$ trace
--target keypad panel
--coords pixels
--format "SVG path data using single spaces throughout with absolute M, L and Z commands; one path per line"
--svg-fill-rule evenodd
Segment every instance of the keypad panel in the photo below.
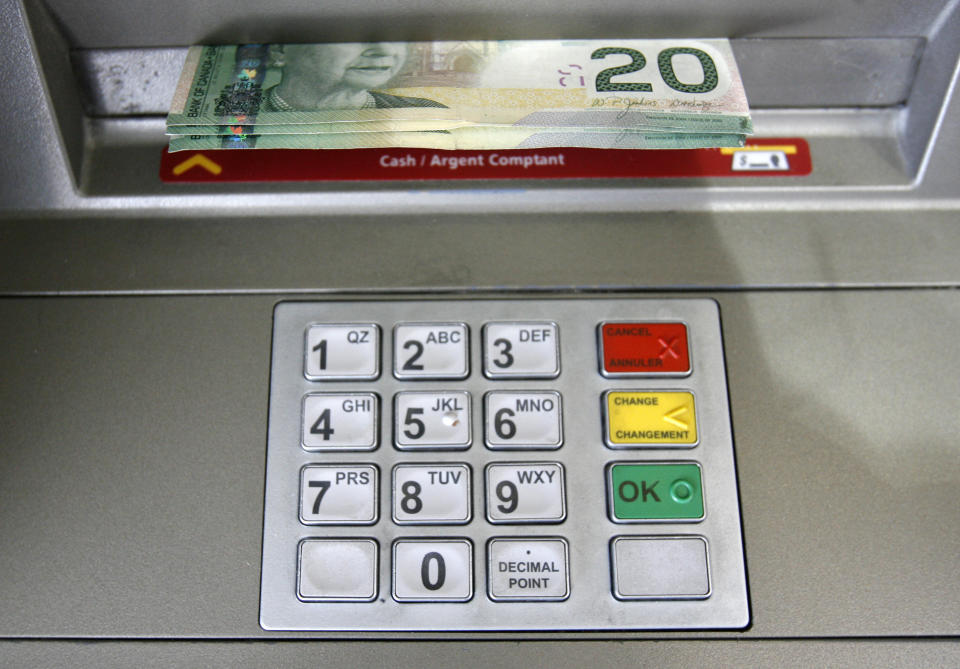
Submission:
M 749 621 L 739 510 L 718 308 L 711 300 L 583 299 L 286 302 L 275 308 L 270 397 L 260 622 L 268 630 L 367 631 L 589 630 L 743 628 Z

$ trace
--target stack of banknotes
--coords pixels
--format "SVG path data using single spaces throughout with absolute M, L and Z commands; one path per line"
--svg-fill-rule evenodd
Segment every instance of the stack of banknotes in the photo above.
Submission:
M 264 44 L 191 47 L 167 119 L 170 151 L 239 148 L 328 149 L 404 147 L 438 149 L 508 149 L 554 147 L 658 149 L 742 146 L 752 127 L 746 96 L 729 42 L 723 39 L 683 40 L 608 40 L 552 41 L 381 42 L 325 44 Z

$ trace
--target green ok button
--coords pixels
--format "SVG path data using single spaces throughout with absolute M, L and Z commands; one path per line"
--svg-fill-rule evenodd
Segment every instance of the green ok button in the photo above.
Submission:
M 609 494 L 614 521 L 671 520 L 678 519 L 685 520 L 700 519 L 704 516 L 700 466 L 694 463 L 661 464 L 615 463 L 608 468 Z

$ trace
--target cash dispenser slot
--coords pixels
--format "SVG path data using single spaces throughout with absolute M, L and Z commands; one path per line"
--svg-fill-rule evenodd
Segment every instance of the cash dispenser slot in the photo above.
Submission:
M 696 26 L 695 33 L 681 36 L 730 36 L 753 113 L 756 137 L 802 138 L 809 142 L 814 169 L 799 179 L 786 174 L 772 184 L 800 188 L 907 188 L 916 182 L 932 144 L 949 85 L 960 38 L 956 8 L 947 7 L 925 24 L 900 16 L 858 22 L 848 15 L 828 31 L 826 22 L 812 35 L 783 28 L 766 30 L 756 25 L 732 31 L 719 20 Z M 355 21 L 343 21 L 343 31 L 332 35 L 336 19 L 308 36 L 305 27 L 292 28 L 274 18 L 262 25 L 264 10 L 250 5 L 230 6 L 231 25 L 247 25 L 247 29 L 231 32 L 212 12 L 203 12 L 204 28 L 177 26 L 159 40 L 154 36 L 137 47 L 129 36 L 138 34 L 133 10 L 107 15 L 104 26 L 78 20 L 80 11 L 69 3 L 28 1 L 24 4 L 49 95 L 56 112 L 60 137 L 79 192 L 91 196 L 181 193 L 183 185 L 158 183 L 158 159 L 164 143 L 163 122 L 189 41 L 286 41 L 325 38 L 341 42 L 358 33 Z M 579 187 L 645 188 L 720 189 L 731 201 L 742 202 L 752 189 L 768 187 L 772 183 L 750 179 L 746 169 L 732 179 L 713 180 L 709 171 L 677 180 L 613 180 L 574 171 L 569 176 L 575 179 L 591 175 Z M 413 28 L 404 38 L 510 37 L 548 37 L 540 30 L 520 36 L 511 23 L 502 35 L 492 35 L 492 17 L 486 17 L 473 36 Z M 275 185 L 204 183 L 185 192 L 265 192 Z M 557 36 L 603 37 L 602 26 L 578 24 L 576 36 L 569 18 L 554 22 Z M 371 186 L 340 184 L 296 185 L 297 191 L 365 190 Z M 383 18 L 372 19 L 372 28 L 394 37 L 396 24 Z M 290 12 L 306 25 L 318 24 L 292 2 Z M 523 187 L 535 190 L 550 187 L 528 177 Z M 770 7 L 770 25 L 789 18 Z M 434 181 L 432 189 L 459 188 Z M 409 14 L 396 8 L 399 16 L 409 20 Z M 372 170 L 370 181 L 382 178 Z M 125 166 L 118 178 L 116 166 Z

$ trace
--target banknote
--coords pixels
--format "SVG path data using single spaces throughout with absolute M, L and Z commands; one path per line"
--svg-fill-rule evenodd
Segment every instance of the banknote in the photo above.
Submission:
M 346 123 L 315 123 L 252 125 L 184 125 L 168 126 L 167 135 L 216 135 L 220 136 L 250 134 L 262 135 L 269 134 L 312 134 L 354 132 L 380 132 L 401 131 L 450 130 L 467 127 L 477 127 L 498 128 L 521 127 L 542 129 L 535 126 L 513 126 L 508 124 L 472 123 L 467 121 L 436 120 L 432 121 L 373 121 Z M 705 115 L 700 115 L 689 123 L 662 124 L 651 129 L 672 132 L 691 132 L 706 133 L 713 132 L 716 127 L 724 128 L 725 124 Z M 607 131 L 620 131 L 624 128 L 601 125 L 583 125 L 569 122 L 565 125 L 552 127 L 558 130 L 569 128 L 600 132 Z M 649 128 L 646 124 L 629 130 L 644 130 Z M 568 120 L 559 117 L 544 120 Z M 590 118 L 585 118 L 584 123 L 589 122 Z
M 618 149 L 677 149 L 743 146 L 744 136 L 736 133 L 686 133 L 652 132 L 620 129 L 593 132 L 572 128 L 535 129 L 519 127 L 497 128 L 476 126 L 444 131 L 417 131 L 298 134 L 273 134 L 242 136 L 197 135 L 171 137 L 168 151 L 224 149 L 341 149 L 405 147 L 450 150 L 495 150 L 558 147 L 572 147 Z
M 171 136 L 192 135 L 212 135 L 223 136 L 253 134 L 313 134 L 355 132 L 387 132 L 400 130 L 407 131 L 432 131 L 449 130 L 474 125 L 465 121 L 443 120 L 428 121 L 379 121 L 332 123 L 281 124 L 267 125 L 184 125 L 168 126 L 166 134 Z
M 752 130 L 747 101 L 730 45 L 726 39 L 598 40 L 417 42 L 386 42 L 323 44 L 264 44 L 191 47 L 166 121 L 174 135 L 176 126 L 242 127 L 244 135 L 263 135 L 261 127 L 303 125 L 306 133 L 330 131 L 306 129 L 322 124 L 387 123 L 375 131 L 420 131 L 431 122 L 446 130 L 440 122 L 581 129 L 595 127 L 702 134 L 746 134 Z

